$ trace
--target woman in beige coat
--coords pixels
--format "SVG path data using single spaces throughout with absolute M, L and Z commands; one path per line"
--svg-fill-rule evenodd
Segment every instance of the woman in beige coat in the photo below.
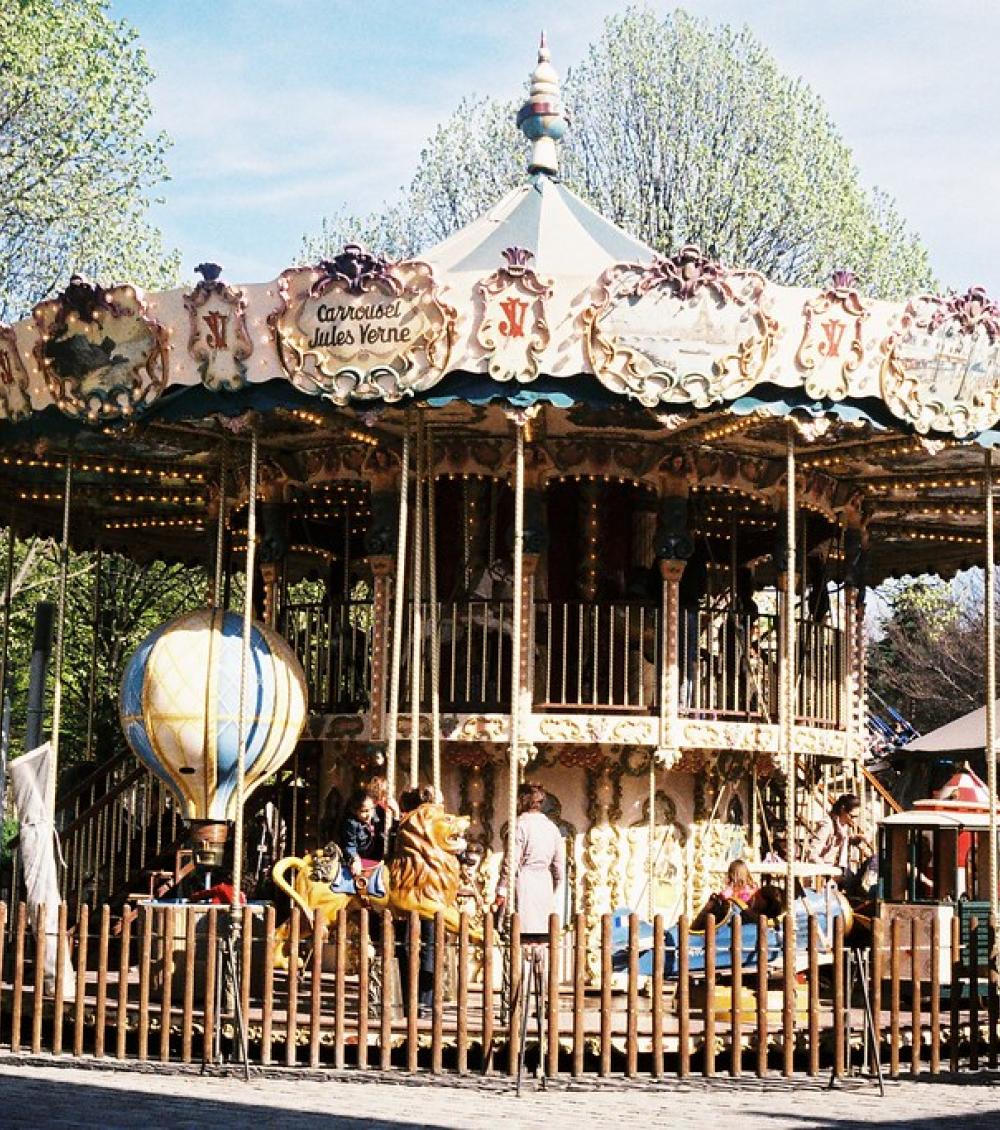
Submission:
M 515 833 L 516 866 L 515 870 L 516 910 L 520 917 L 522 939 L 548 938 L 549 916 L 555 909 L 555 892 L 565 876 L 565 845 L 559 829 L 542 811 L 546 793 L 539 785 L 526 782 L 519 788 L 518 805 L 519 812 Z M 505 858 L 498 885 L 496 907 L 505 904 L 509 883 L 509 865 Z

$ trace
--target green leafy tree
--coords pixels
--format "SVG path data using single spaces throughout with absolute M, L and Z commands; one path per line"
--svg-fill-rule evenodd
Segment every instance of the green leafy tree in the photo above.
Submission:
M 902 220 L 889 196 L 863 187 L 852 156 L 819 99 L 802 81 L 787 77 L 748 30 L 712 25 L 677 11 L 662 19 L 646 9 L 631 9 L 606 21 L 604 30 L 580 64 L 568 71 L 562 90 L 572 117 L 562 159 L 565 182 L 607 217 L 664 254 L 691 242 L 728 264 L 758 268 L 777 283 L 820 286 L 838 266 L 854 269 L 865 292 L 893 298 L 933 285 L 926 252 Z M 467 99 L 427 141 L 414 177 L 397 202 L 368 218 L 339 213 L 327 220 L 316 237 L 304 239 L 302 254 L 307 261 L 337 252 L 345 241 L 360 240 L 391 256 L 413 254 L 441 240 L 482 213 L 507 190 L 523 181 L 525 144 L 513 124 L 517 103 Z
M 177 258 L 163 254 L 159 232 L 148 222 L 149 192 L 165 179 L 166 136 L 147 134 L 150 106 L 147 91 L 153 75 L 132 28 L 109 17 L 105 0 L 0 0 L 0 275 L 0 318 L 7 321 L 23 315 L 32 305 L 66 283 L 73 272 L 85 272 L 101 279 L 134 281 L 149 287 L 170 285 L 177 273 Z

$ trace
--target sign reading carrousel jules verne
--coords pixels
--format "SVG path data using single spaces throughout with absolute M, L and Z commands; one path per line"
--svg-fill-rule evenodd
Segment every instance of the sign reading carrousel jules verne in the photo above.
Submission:
M 281 361 L 294 384 L 305 392 L 326 397 L 341 405 L 353 399 L 399 400 L 404 394 L 430 388 L 446 371 L 454 336 L 455 311 L 440 300 L 429 265 L 415 260 L 390 263 L 350 244 L 340 256 L 313 267 L 289 269 L 278 280 L 284 305 L 272 318 Z

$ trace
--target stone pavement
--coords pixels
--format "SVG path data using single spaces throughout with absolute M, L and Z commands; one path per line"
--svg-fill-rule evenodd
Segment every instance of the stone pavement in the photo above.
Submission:
M 418 1126 L 466 1128 L 565 1127 L 581 1130 L 594 1126 L 712 1128 L 713 1123 L 748 1130 L 848 1130 L 875 1125 L 922 1130 L 975 1130 L 1000 1128 L 1000 1076 L 888 1083 L 885 1099 L 867 1081 L 853 1080 L 830 1092 L 822 1080 L 728 1080 L 626 1084 L 620 1081 L 593 1081 L 585 1085 L 561 1081 L 542 1093 L 531 1079 L 519 1100 L 506 1080 L 432 1080 L 427 1076 L 300 1072 L 257 1075 L 248 1083 L 231 1075 L 204 1076 L 187 1069 L 52 1066 L 49 1060 L 6 1057 L 0 1063 L 0 1127 L 155 1127 L 159 1130 L 227 1124 L 302 1130 L 356 1126 L 365 1130 Z

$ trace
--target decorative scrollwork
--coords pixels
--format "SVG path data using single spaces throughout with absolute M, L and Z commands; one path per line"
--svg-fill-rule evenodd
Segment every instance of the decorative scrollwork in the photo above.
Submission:
M 765 278 L 755 271 L 729 269 L 707 258 L 697 247 L 686 246 L 672 257 L 649 265 L 621 264 L 609 268 L 597 282 L 597 300 L 583 315 L 585 348 L 594 373 L 606 387 L 634 398 L 650 408 L 663 403 L 684 403 L 702 407 L 741 395 L 757 382 L 772 352 L 778 326 L 767 310 Z
M 190 293 L 184 296 L 184 303 L 189 315 L 188 351 L 197 364 L 203 384 L 214 391 L 235 391 L 245 386 L 247 375 L 246 362 L 253 352 L 253 345 L 246 322 L 247 299 L 245 290 L 229 286 L 220 280 L 221 268 L 217 264 L 205 263 L 195 269 L 204 276 Z
M 17 346 L 15 331 L 10 327 L 0 323 L 0 420 L 11 422 L 19 420 L 29 415 L 31 411 L 28 375 Z
M 550 339 L 550 333 L 545 314 L 545 303 L 553 294 L 551 280 L 542 280 L 528 264 L 534 253 L 522 248 L 510 247 L 502 252 L 507 264 L 476 285 L 476 291 L 481 308 L 477 339 L 489 356 L 489 374 L 496 381 L 532 382 L 538 375 L 540 358 Z
M 834 271 L 830 288 L 804 305 L 803 312 L 805 323 L 802 337 L 795 360 L 804 372 L 804 383 L 807 394 L 817 399 L 841 400 L 848 394 L 850 377 L 860 366 L 864 358 L 862 330 L 868 312 L 856 290 L 856 277 L 849 271 Z

